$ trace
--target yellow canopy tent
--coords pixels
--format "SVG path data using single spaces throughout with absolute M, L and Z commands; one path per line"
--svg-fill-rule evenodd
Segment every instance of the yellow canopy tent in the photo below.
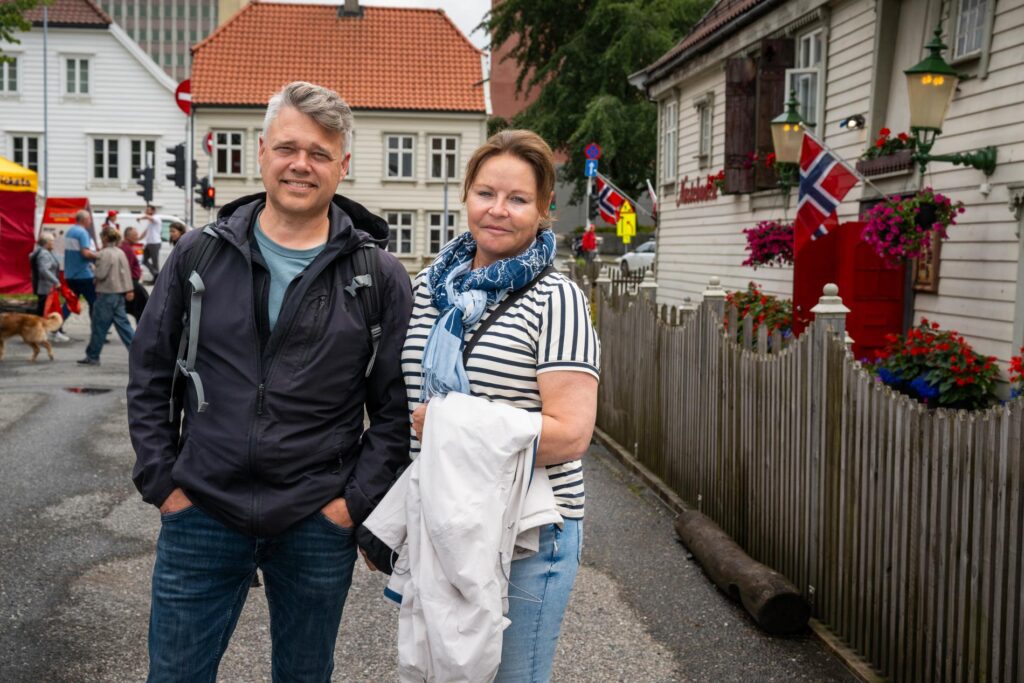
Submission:
M 38 174 L 5 158 L 0 157 L 0 293 L 31 293 L 31 276 L 29 258 L 35 239 L 34 223 Z

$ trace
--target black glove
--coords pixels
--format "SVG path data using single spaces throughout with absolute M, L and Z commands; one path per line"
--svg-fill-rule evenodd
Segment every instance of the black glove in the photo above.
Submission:
M 356 530 L 356 540 L 358 545 L 366 554 L 371 563 L 380 571 L 391 576 L 394 565 L 398 559 L 398 553 L 393 551 L 390 547 L 377 537 L 364 526 L 359 526 Z

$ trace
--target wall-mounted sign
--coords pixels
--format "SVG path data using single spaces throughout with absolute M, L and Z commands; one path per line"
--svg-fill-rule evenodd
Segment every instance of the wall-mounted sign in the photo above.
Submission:
M 689 179 L 687 175 L 680 181 L 678 193 L 676 199 L 676 206 L 683 204 L 699 203 L 717 199 L 718 193 L 718 186 L 714 183 L 709 183 L 705 178 L 701 177 L 696 178 L 688 184 Z

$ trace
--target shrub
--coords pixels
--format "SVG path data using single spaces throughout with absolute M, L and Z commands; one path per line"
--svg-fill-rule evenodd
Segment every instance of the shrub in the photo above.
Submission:
M 753 322 L 752 327 L 756 342 L 756 334 L 762 326 L 767 327 L 769 335 L 776 331 L 781 331 L 785 339 L 792 335 L 793 315 L 792 301 L 764 293 L 760 286 L 754 282 L 749 282 L 746 290 L 726 293 L 726 319 L 722 322 L 728 331 L 728 309 L 732 308 L 737 311 L 739 323 L 746 317 L 751 317 Z M 737 342 L 743 342 L 743 325 L 738 324 L 733 336 Z

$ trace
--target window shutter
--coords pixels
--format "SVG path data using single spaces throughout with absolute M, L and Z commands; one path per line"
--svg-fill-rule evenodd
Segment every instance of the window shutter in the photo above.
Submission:
M 725 194 L 736 194 L 753 192 L 754 186 L 754 172 L 752 168 L 746 168 L 749 154 L 755 150 L 755 115 L 757 95 L 757 73 L 756 64 L 753 59 L 745 57 L 728 58 L 726 65 L 726 125 L 725 148 Z
M 774 170 L 766 168 L 764 161 L 774 150 L 771 132 L 771 121 L 784 111 L 787 98 L 785 71 L 795 65 L 795 40 L 787 39 L 767 39 L 762 41 L 758 65 L 758 88 L 756 133 L 758 161 L 755 165 L 756 189 L 772 189 L 777 187 L 778 179 Z

